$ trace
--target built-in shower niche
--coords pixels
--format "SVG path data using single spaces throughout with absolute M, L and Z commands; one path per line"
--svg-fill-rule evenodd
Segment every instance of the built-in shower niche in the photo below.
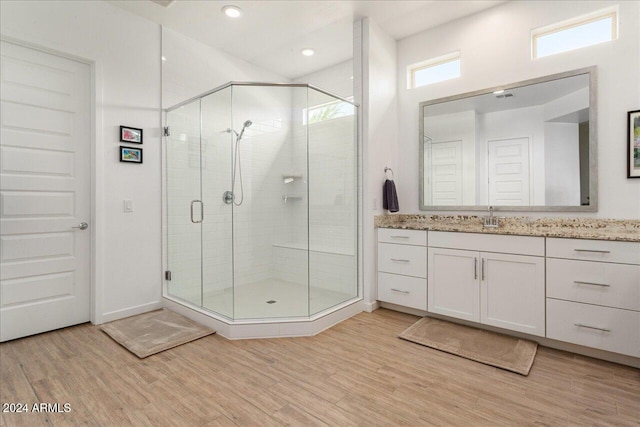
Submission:
M 171 134 L 166 138 L 164 174 L 166 183 L 166 265 L 173 278 L 167 283 L 165 297 L 207 312 L 227 322 L 270 319 L 307 320 L 330 309 L 358 299 L 357 272 L 357 171 L 356 108 L 349 102 L 307 85 L 230 83 L 202 96 L 168 109 L 166 119 Z

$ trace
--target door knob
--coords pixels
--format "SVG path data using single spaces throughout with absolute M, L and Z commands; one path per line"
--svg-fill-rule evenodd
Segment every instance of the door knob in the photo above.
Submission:
M 81 230 L 83 230 L 87 229 L 89 225 L 85 222 L 81 222 L 78 226 L 74 226 L 71 228 L 77 228 Z

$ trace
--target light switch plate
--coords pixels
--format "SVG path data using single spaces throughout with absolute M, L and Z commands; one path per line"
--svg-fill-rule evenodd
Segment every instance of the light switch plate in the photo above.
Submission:
M 125 199 L 123 202 L 123 209 L 125 213 L 132 213 L 133 211 L 133 201 L 130 199 Z

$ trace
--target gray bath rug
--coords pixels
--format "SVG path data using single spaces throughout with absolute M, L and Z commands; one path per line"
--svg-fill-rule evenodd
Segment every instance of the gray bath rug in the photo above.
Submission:
M 537 350 L 537 343 L 493 332 L 478 329 L 432 318 L 424 317 L 401 333 L 399 338 L 460 356 L 469 359 L 527 376 L 533 363 Z
M 214 333 L 215 331 L 174 312 L 164 309 L 154 311 L 111 322 L 99 327 L 113 339 L 141 359 L 171 348 L 176 347 Z

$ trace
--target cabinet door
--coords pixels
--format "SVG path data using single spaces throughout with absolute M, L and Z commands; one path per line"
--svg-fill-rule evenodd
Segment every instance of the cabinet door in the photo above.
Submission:
M 480 312 L 481 323 L 534 335 L 545 336 L 545 297 L 544 258 L 540 257 L 487 253 L 481 253 L 481 290 L 480 294 L 481 302 Z
M 479 271 L 478 267 L 479 261 L 479 252 L 437 248 L 428 248 L 428 283 L 427 287 L 428 301 L 428 311 L 457 318 L 476 322 L 480 321 L 479 306 Z

